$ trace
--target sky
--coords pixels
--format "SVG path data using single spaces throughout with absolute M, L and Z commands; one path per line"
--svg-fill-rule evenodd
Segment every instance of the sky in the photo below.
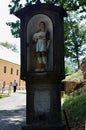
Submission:
M 7 42 L 13 44 L 15 44 L 19 52 L 20 52 L 20 39 L 19 38 L 15 38 L 12 36 L 10 27 L 6 25 L 6 22 L 15 22 L 18 18 L 16 16 L 12 15 L 9 14 L 9 9 L 8 5 L 9 5 L 11 0 L 0 0 L 0 42 Z M 21 1 L 24 2 L 24 1 L 25 0 Z
M 10 0 L 0 0 L 0 42 L 9 42 L 7 43 L 15 44 L 19 52 L 20 52 L 20 39 L 19 38 L 15 38 L 12 36 L 10 27 L 6 25 L 6 22 L 15 22 L 18 18 L 16 16 L 12 15 L 9 14 L 9 7 L 8 6 L 10 2 Z

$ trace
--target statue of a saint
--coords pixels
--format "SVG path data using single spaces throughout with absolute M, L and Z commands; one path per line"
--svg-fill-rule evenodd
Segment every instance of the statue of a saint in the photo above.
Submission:
M 36 66 L 35 71 L 43 71 L 47 70 L 47 65 L 48 55 L 47 57 L 48 53 L 50 42 L 49 32 L 47 31 L 46 26 L 44 21 L 41 21 L 39 24 L 39 28 L 37 32 L 33 35 L 33 39 L 35 46 L 35 52 L 36 62 Z

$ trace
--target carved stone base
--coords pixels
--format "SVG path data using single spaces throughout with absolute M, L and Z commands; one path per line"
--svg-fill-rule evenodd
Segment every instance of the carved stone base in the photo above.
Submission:
M 33 124 L 31 125 L 24 126 L 23 125 L 22 130 L 67 130 L 66 126 L 63 124 L 53 124 L 49 125 L 51 124 L 45 124 L 47 125 L 44 124 L 40 125 L 42 124 L 36 125 L 38 124 Z

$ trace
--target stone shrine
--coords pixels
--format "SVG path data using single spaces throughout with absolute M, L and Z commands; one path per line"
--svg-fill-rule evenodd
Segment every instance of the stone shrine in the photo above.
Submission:
M 26 97 L 27 101 L 26 106 L 26 121 L 27 125 L 23 127 L 22 126 L 22 130 L 66 130 L 66 128 L 62 121 L 61 110 L 61 80 L 65 78 L 64 65 L 64 22 L 63 18 L 67 16 L 66 11 L 61 7 L 50 4 L 42 3 L 39 2 L 41 1 L 37 1 L 37 3 L 32 5 L 29 4 L 25 7 L 15 12 L 15 14 L 21 21 L 21 35 L 20 33 L 21 39 L 21 79 L 25 80 L 26 82 L 26 90 L 27 92 Z

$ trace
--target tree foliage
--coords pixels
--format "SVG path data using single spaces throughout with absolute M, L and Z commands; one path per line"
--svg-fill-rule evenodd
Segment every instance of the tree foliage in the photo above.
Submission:
M 86 40 L 86 30 L 85 25 L 81 25 L 80 22 L 80 18 L 76 16 L 75 12 L 73 15 L 71 12 L 72 15 L 69 14 L 69 16 L 67 20 L 65 22 L 65 27 L 64 25 L 65 29 L 65 33 L 66 32 L 64 36 L 65 40 L 65 56 L 67 57 L 71 57 L 73 62 L 76 62 L 78 66 L 79 69 L 80 61 L 80 56 L 84 55 L 85 53 L 86 48 L 83 47 L 84 44 L 85 46 Z
M 66 59 L 65 62 L 65 75 L 67 76 L 73 74 L 76 70 L 75 66 L 73 65 L 75 64 L 71 64 L 71 60 L 70 59 Z
M 11 32 L 13 36 L 17 38 L 20 37 L 20 21 L 18 19 L 15 23 L 13 22 L 8 22 L 7 25 L 11 27 Z
M 67 12 L 76 11 L 79 13 L 84 12 L 86 11 L 86 6 L 85 8 L 86 2 L 86 0 L 81 0 L 83 1 L 79 0 L 44 0 L 45 3 L 51 4 L 55 4 L 63 7 Z M 32 4 L 37 2 L 37 0 L 24 0 L 22 3 L 21 0 L 10 0 L 9 8 L 10 14 L 12 14 L 16 11 L 28 5 L 28 4 Z M 19 34 L 20 30 L 19 32 L 20 28 L 20 25 L 19 27 L 20 23 L 18 19 L 16 22 L 8 22 L 7 25 L 11 27 L 11 32 L 13 36 L 17 38 L 17 37 L 21 36 Z M 86 19 L 86 15 L 84 18 L 83 14 L 81 18 L 83 20 L 85 17 Z
M 85 12 L 86 10 L 86 0 L 44 0 L 45 3 L 54 4 L 61 6 L 67 10 L 68 11 L 77 11 L 79 8 L 79 12 Z M 10 9 L 10 14 L 12 14 L 17 10 L 18 10 L 23 7 L 29 5 L 27 4 L 32 4 L 37 2 L 37 0 L 23 0 L 25 1 L 21 3 L 21 0 L 11 0 L 10 3 L 9 7 Z
M 11 44 L 7 42 L 1 42 L 0 45 L 1 45 L 15 52 L 17 52 L 17 50 L 16 45 Z

